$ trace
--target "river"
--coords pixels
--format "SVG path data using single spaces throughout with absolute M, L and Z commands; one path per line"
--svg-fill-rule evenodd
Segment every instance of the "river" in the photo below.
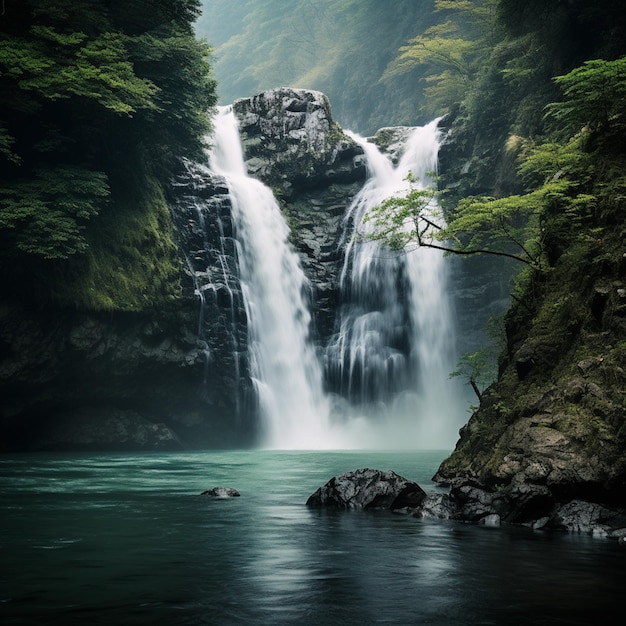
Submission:
M 574 535 L 537 532 L 517 527 L 488 528 L 448 521 L 422 520 L 389 512 L 311 510 L 304 505 L 308 496 L 335 474 L 362 467 L 392 470 L 433 490 L 430 478 L 447 452 L 283 452 L 259 450 L 150 454 L 54 454 L 0 455 L 0 620 L 2 624 L 314 624 L 435 624 L 440 625 L 511 624 L 597 624 L 612 610 L 622 610 L 626 549 L 610 540 Z M 198 495 L 214 485 L 238 488 L 242 497 L 220 500 Z

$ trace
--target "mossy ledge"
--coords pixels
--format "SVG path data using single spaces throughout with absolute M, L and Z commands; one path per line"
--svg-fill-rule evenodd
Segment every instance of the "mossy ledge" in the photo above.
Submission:
M 127 184 L 115 194 L 112 202 L 96 221 L 90 224 L 86 234 L 89 245 L 86 254 L 72 258 L 56 267 L 60 280 L 54 281 L 53 298 L 59 306 L 84 310 L 137 312 L 170 305 L 181 297 L 181 277 L 182 267 L 174 237 L 174 231 L 164 192 L 156 178 L 145 172 L 136 174 L 133 183 Z
M 509 311 L 506 321 L 507 340 L 506 359 L 499 378 L 484 394 L 479 408 L 461 431 L 455 450 L 442 464 L 434 477 L 435 482 L 452 487 L 452 497 L 460 497 L 460 490 L 477 489 L 492 495 L 499 503 L 491 513 L 500 513 L 507 521 L 535 523 L 545 517 L 555 523 L 554 508 L 579 499 L 624 511 L 626 487 L 626 238 L 626 229 L 606 228 L 603 238 L 574 246 L 563 253 L 549 272 L 526 286 L 525 300 L 533 304 L 529 309 L 520 303 Z

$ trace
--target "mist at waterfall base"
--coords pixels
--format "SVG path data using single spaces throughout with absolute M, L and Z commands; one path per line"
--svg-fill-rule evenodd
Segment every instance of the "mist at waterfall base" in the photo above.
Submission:
M 247 174 L 236 118 L 231 107 L 221 107 L 214 120 L 215 133 L 209 162 L 211 170 L 225 178 L 230 195 L 241 283 L 248 323 L 249 366 L 258 402 L 263 447 L 273 449 L 451 449 L 466 417 L 467 395 L 460 382 L 447 378 L 456 361 L 453 316 L 450 303 L 446 262 L 439 251 L 419 249 L 409 254 L 393 254 L 374 241 L 361 241 L 367 212 L 389 196 L 407 194 L 412 185 L 428 186 L 430 173 L 436 169 L 439 138 L 436 121 L 411 133 L 396 167 L 367 140 L 352 134 L 365 151 L 369 175 L 366 183 L 346 211 L 341 247 L 344 255 L 339 288 L 340 302 L 336 334 L 326 347 L 315 346 L 311 338 L 312 290 L 289 239 L 289 229 L 272 190 Z

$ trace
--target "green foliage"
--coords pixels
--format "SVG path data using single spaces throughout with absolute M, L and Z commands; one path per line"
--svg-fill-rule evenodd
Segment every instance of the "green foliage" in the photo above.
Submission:
M 372 224 L 372 231 L 367 235 L 367 239 L 378 241 L 392 250 L 409 252 L 416 247 L 428 247 L 460 255 L 489 254 L 507 257 L 541 268 L 542 260 L 537 250 L 539 233 L 537 223 L 538 207 L 537 200 L 532 194 L 499 199 L 487 198 L 467 198 L 459 203 L 449 224 L 443 222 L 436 200 L 440 195 L 435 188 L 422 189 L 413 188 L 405 196 L 389 198 L 369 211 L 363 222 Z
M 495 23 L 495 0 L 481 0 L 476 2 L 435 0 L 435 11 L 445 13 L 444 20 L 426 29 L 400 49 L 400 53 L 389 66 L 384 74 L 386 78 L 402 75 L 423 66 L 426 71 L 425 79 L 429 86 L 424 93 L 426 101 L 423 105 L 432 113 L 440 114 L 448 110 L 451 105 L 461 101 L 471 86 L 484 57 L 485 51 L 493 42 Z
M 436 223 L 438 208 L 436 202 L 437 192 L 434 187 L 423 189 L 414 186 L 405 196 L 396 196 L 388 198 L 379 205 L 371 209 L 364 217 L 364 224 L 371 224 L 372 230 L 366 236 L 367 240 L 378 241 L 392 250 L 409 252 L 413 246 L 426 246 L 435 247 L 433 240 L 436 232 L 442 228 Z
M 466 380 L 468 384 L 472 387 L 479 401 L 482 399 L 482 394 L 489 385 L 493 383 L 497 376 L 496 360 L 490 346 L 473 353 L 467 353 L 462 355 L 456 369 L 450 373 L 450 378 L 460 377 Z
M 547 108 L 549 114 L 566 130 L 577 132 L 582 126 L 587 125 L 594 131 L 605 134 L 620 129 L 623 133 L 626 116 L 624 104 L 626 100 L 626 56 L 613 61 L 598 59 L 590 60 L 566 74 L 555 78 L 565 97 L 564 101 L 550 104 Z
M 147 152 L 158 152 L 167 163 L 174 157 L 185 156 L 202 160 L 206 137 L 210 131 L 210 119 L 207 113 L 216 103 L 215 89 L 216 85 L 208 60 L 211 54 L 211 47 L 205 42 L 190 37 L 180 29 L 172 29 L 168 27 L 140 35 L 128 40 L 127 45 L 135 62 L 136 71 L 161 88 L 153 97 L 154 109 L 144 111 L 137 121 L 137 142 L 146 144 Z
M 454 211 L 454 218 L 441 235 L 454 242 L 458 252 L 499 254 L 541 268 L 541 259 L 537 250 L 538 240 L 538 213 L 539 209 L 536 199 L 531 194 L 524 196 L 512 196 L 505 198 L 468 198 L 460 202 Z
M 32 179 L 12 182 L 0 188 L 0 231 L 3 243 L 2 256 L 10 255 L 12 250 L 35 255 L 48 259 L 64 258 L 86 250 L 85 227 L 87 220 L 98 214 L 110 195 L 105 174 L 71 166 L 64 166 L 36 171 Z
M 90 0 L 22 0 L 8 3 L 0 21 L 4 33 L 0 41 L 0 168 L 0 270 L 12 287 L 20 292 L 19 270 L 45 275 L 50 294 L 86 305 L 99 302 L 98 289 L 108 292 L 106 308 L 116 308 L 115 293 L 121 308 L 138 308 L 128 292 L 122 296 L 124 283 L 140 294 L 162 274 L 176 282 L 169 253 L 174 244 L 160 193 L 141 193 L 157 181 L 163 189 L 170 184 L 172 168 L 179 157 L 202 157 L 210 125 L 207 113 L 216 101 L 208 43 L 195 39 L 191 22 L 200 13 L 198 0 L 153 0 L 148 11 L 144 0 L 110 0 L 101 3 Z M 87 267 L 109 268 L 90 284 L 91 300 L 80 299 L 59 284 L 59 266 L 75 267 L 70 258 L 79 256 Z M 127 203 L 131 186 L 155 203 L 152 209 L 143 202 Z M 139 239 L 122 236 L 125 224 L 131 224 Z M 155 293 L 169 293 L 165 287 L 155 288 Z M 140 249 L 143 261 L 134 258 Z M 140 267 L 150 268 L 152 278 Z M 139 235 L 149 229 L 151 237 Z M 135 279 L 124 275 L 134 271 Z
M 77 96 L 95 100 L 100 105 L 118 114 L 130 114 L 142 108 L 154 108 L 153 96 L 159 90 L 154 84 L 135 75 L 121 33 L 105 32 L 90 41 L 83 32 L 62 33 L 50 26 L 32 25 L 28 31 L 28 40 L 16 37 L 0 42 L 0 75 L 16 80 L 17 89 L 34 92 L 40 97 L 49 100 L 64 99 Z
M 141 175 L 141 185 L 129 185 L 124 193 L 118 196 L 114 212 L 103 213 L 97 221 L 93 220 L 87 225 L 85 234 L 90 246 L 83 255 L 71 257 L 55 269 L 62 272 L 61 280 L 56 283 L 56 300 L 80 309 L 138 311 L 158 306 L 163 307 L 180 296 L 180 262 L 174 241 L 169 212 L 160 183 L 151 175 Z

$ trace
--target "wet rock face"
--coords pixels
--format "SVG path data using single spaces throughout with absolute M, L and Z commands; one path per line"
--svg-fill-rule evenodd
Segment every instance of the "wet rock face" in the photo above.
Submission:
M 313 314 L 316 335 L 322 344 L 332 334 L 337 306 L 337 283 L 342 259 L 340 245 L 346 209 L 366 179 L 366 163 L 362 148 L 333 122 L 330 105 L 325 95 L 316 91 L 282 88 L 263 92 L 253 97 L 237 100 L 232 107 L 238 119 L 248 173 L 273 189 L 291 231 L 291 241 L 299 254 L 303 269 L 311 285 L 311 301 L 315 303 Z
M 388 155 L 394 166 L 398 164 L 407 140 L 414 128 L 406 126 L 398 126 L 394 127 L 387 127 L 379 129 L 374 136 L 367 140 L 376 145 L 380 151 Z
M 92 450 L 113 451 L 136 450 L 178 450 L 183 447 L 174 432 L 163 423 L 155 423 L 146 419 L 134 411 L 102 407 L 73 410 L 69 411 L 45 426 L 39 431 L 30 447 L 36 450 Z
M 354 509 L 388 509 L 392 510 L 415 509 L 427 496 L 419 485 L 400 476 L 392 471 L 385 471 L 364 468 L 352 471 L 334 477 L 310 496 L 305 504 L 311 507 L 324 507 Z
M 245 398 L 251 394 L 247 350 L 247 319 L 238 268 L 237 247 L 233 230 L 230 195 L 225 180 L 201 164 L 185 162 L 181 171 L 174 181 L 170 202 L 170 209 L 175 226 L 179 248 L 184 258 L 183 271 L 186 278 L 184 284 L 188 298 L 193 298 L 196 307 L 197 321 L 193 329 L 204 366 L 203 376 L 197 384 L 208 406 L 218 406 L 231 415 L 241 414 Z
M 365 179 L 365 162 L 362 149 L 332 121 L 330 104 L 326 96 L 320 92 L 308 90 L 282 88 L 269 90 L 250 98 L 240 99 L 234 103 L 233 108 L 239 122 L 248 173 L 274 188 L 279 188 L 283 196 L 288 197 L 298 190 L 338 183 L 350 183 Z
M 180 446 L 168 440 L 167 431 L 175 433 L 186 447 L 211 444 L 210 438 L 233 416 L 204 394 L 202 382 L 206 364 L 203 348 L 198 342 L 198 306 L 195 300 L 186 301 L 176 310 L 139 313 L 95 313 L 48 310 L 44 323 L 32 308 L 7 303 L 0 309 L 0 344 L 3 348 L 0 363 L 0 445 L 1 449 L 80 448 L 115 448 L 115 432 L 119 437 L 120 447 L 126 449 L 160 449 Z M 87 426 L 93 430 L 93 440 L 88 441 Z M 76 426 L 82 419 L 85 429 Z

